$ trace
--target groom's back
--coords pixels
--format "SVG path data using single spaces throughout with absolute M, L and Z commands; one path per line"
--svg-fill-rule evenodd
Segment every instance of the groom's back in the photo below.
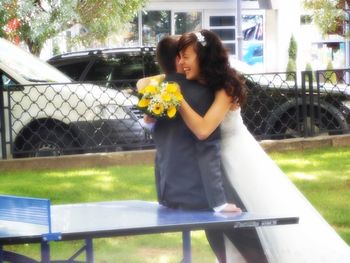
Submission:
M 212 134 L 208 140 L 200 141 L 194 135 L 185 124 L 180 115 L 173 120 L 158 120 L 155 127 L 154 136 L 157 150 L 156 163 L 156 175 L 158 196 L 160 202 L 168 206 L 198 209 L 206 209 L 211 207 L 207 191 L 205 190 L 207 181 L 203 177 L 203 169 L 207 170 L 211 168 L 213 173 L 217 173 L 217 168 L 220 164 L 220 159 L 218 155 L 220 134 L 218 129 Z M 204 115 L 214 100 L 214 95 L 212 91 L 196 82 L 186 80 L 184 76 L 179 74 L 172 74 L 167 77 L 166 81 L 175 81 L 181 86 L 181 90 L 186 100 L 200 115 Z M 203 164 L 202 157 L 209 159 Z

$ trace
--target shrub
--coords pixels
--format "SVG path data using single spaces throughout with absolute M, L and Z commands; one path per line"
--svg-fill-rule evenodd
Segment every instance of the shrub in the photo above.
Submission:
M 327 67 L 324 75 L 325 81 L 326 82 L 330 82 L 334 84 L 337 82 L 337 78 L 336 74 L 333 70 L 333 66 L 331 61 L 329 61 L 327 65 Z
M 296 61 L 297 55 L 297 43 L 293 35 L 292 35 L 290 39 L 289 45 L 288 52 L 289 59 L 291 59 L 295 61 Z
M 286 71 L 289 72 L 295 72 L 296 70 L 296 65 L 295 60 L 294 60 L 290 58 L 288 61 L 287 67 Z M 294 80 L 293 75 L 289 74 L 288 74 L 286 79 L 288 80 L 292 80 L 290 81 Z
M 312 77 L 312 81 L 315 81 L 316 80 L 315 73 L 314 73 L 311 65 L 309 62 L 306 64 L 305 71 L 311 72 Z M 309 74 L 306 74 L 305 77 L 305 81 L 308 82 L 309 80 Z

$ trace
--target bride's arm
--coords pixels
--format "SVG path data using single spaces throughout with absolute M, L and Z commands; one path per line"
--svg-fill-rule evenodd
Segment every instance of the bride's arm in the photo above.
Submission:
M 193 110 L 189 104 L 184 100 L 182 100 L 180 109 L 179 111 L 184 121 L 191 131 L 195 134 L 198 139 L 203 140 L 207 138 L 220 124 L 223 120 L 226 114 L 230 109 L 232 105 L 232 98 L 226 94 L 225 90 L 223 89 L 216 92 L 214 102 L 204 116 L 204 117 L 200 116 L 197 112 Z

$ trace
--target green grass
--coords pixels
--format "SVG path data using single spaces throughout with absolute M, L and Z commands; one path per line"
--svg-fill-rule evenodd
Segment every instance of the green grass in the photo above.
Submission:
M 278 163 L 281 168 L 297 186 L 316 208 L 336 230 L 350 246 L 350 211 L 349 207 L 350 197 L 350 148 L 326 148 L 318 150 L 311 150 L 303 152 L 275 153 L 269 155 Z
M 153 166 L 148 166 L 89 168 L 84 169 L 64 170 L 55 171 L 51 170 L 37 171 L 0 172 L 0 194 L 6 194 L 46 198 L 50 198 L 53 204 L 71 203 L 128 199 L 155 200 L 156 196 L 154 184 Z M 350 201 L 350 148 L 324 148 L 301 152 L 271 153 L 270 155 L 317 209 L 345 240 L 350 245 L 350 212 L 347 208 Z M 181 258 L 181 234 L 177 233 L 149 235 L 100 239 L 94 241 L 96 262 L 100 263 L 109 262 L 127 262 L 166 263 L 179 262 Z M 193 255 L 193 261 L 199 263 L 214 262 L 214 257 L 208 245 L 203 231 L 196 231 L 192 233 Z M 79 248 L 80 242 L 68 242 L 67 244 L 61 243 L 53 243 L 52 256 L 56 258 L 67 257 Z M 23 245 L 21 246 L 8 246 L 7 249 L 18 250 L 25 254 L 38 258 L 38 245 Z

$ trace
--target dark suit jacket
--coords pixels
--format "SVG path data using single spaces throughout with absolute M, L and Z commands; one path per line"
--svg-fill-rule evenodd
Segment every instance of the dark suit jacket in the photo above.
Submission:
M 220 158 L 220 133 L 219 129 L 215 130 L 213 134 L 206 140 L 198 140 L 193 133 L 189 130 L 179 114 L 176 118 L 171 120 L 167 119 L 161 119 L 157 120 L 154 130 L 154 140 L 157 148 L 155 167 L 156 182 L 158 198 L 160 203 L 170 207 L 190 209 L 208 209 L 221 205 L 226 202 L 222 179 Z M 214 100 L 214 95 L 212 91 L 196 82 L 186 80 L 184 76 L 180 74 L 171 74 L 167 76 L 166 81 L 174 81 L 178 83 L 186 100 L 197 112 L 203 116 Z

